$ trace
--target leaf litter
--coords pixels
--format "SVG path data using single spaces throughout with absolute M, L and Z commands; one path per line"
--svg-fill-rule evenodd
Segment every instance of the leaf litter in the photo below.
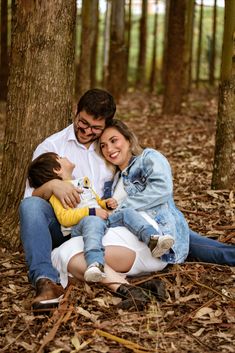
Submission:
M 190 262 L 180 265 L 168 266 L 166 270 L 143 277 L 139 277 L 131 280 L 136 286 L 145 279 L 158 278 L 165 282 L 168 296 L 165 302 L 152 301 L 144 311 L 138 312 L 123 311 L 114 306 L 121 300 L 100 285 L 89 285 L 82 283 L 70 284 L 60 308 L 53 311 L 50 316 L 39 315 L 34 316 L 29 307 L 34 294 L 34 289 L 28 282 L 27 273 L 22 248 L 11 254 L 7 249 L 1 248 L 0 273 L 1 286 L 0 323 L 0 352 L 49 352 L 53 353 L 66 352 L 107 352 L 111 353 L 130 352 L 157 352 L 161 353 L 186 352 L 198 353 L 213 352 L 227 353 L 235 352 L 235 267 Z M 170 117 L 161 115 L 161 97 L 137 92 L 127 94 L 118 105 L 117 116 L 127 123 L 137 134 L 142 146 L 156 148 L 167 157 L 172 167 L 174 182 L 174 192 L 176 204 L 184 214 L 191 228 L 196 231 L 223 242 L 235 245 L 235 203 L 234 190 L 211 190 L 210 186 L 213 164 L 214 142 L 217 107 L 216 93 L 211 91 L 191 93 L 184 103 L 181 115 Z

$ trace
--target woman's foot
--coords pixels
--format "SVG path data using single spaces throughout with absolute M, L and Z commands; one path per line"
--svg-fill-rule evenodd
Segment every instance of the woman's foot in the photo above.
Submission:
M 102 281 L 103 278 L 106 277 L 104 270 L 104 266 L 101 264 L 97 262 L 95 262 L 88 266 L 88 267 L 84 274 L 84 278 L 86 282 L 98 282 Z
M 165 234 L 167 235 L 155 236 L 151 236 L 150 242 L 149 242 L 148 246 L 150 249 L 152 253 L 152 256 L 156 258 L 159 258 L 167 252 L 174 244 L 174 239 L 171 235 Z

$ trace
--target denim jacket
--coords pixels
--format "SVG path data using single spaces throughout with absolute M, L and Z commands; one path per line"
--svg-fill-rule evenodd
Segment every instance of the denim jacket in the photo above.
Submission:
M 180 263 L 184 261 L 188 254 L 189 246 L 189 227 L 183 215 L 175 205 L 173 197 L 173 186 L 171 170 L 170 166 L 166 158 L 159 152 L 153 149 L 147 148 L 140 155 L 133 158 L 126 169 L 122 171 L 121 176 L 123 179 L 124 188 L 128 196 L 124 200 L 118 208 L 132 208 L 138 211 L 144 211 L 150 215 L 159 225 L 163 233 L 172 235 L 175 240 L 175 244 L 170 252 L 162 256 L 162 260 L 171 263 Z M 105 186 L 105 197 L 110 196 L 111 192 L 111 186 L 109 181 Z M 115 180 L 118 178 L 114 178 L 112 189 L 115 189 Z

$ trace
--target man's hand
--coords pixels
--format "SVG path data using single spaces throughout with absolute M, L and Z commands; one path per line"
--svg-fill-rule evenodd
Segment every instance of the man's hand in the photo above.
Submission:
M 117 201 L 113 198 L 108 198 L 110 199 L 106 199 L 106 204 L 109 209 L 116 209 L 118 205 Z
M 100 208 L 96 208 L 95 210 L 96 212 L 96 216 L 100 217 L 101 219 L 106 220 L 108 218 L 109 214 L 106 210 Z
M 72 208 L 76 207 L 79 202 L 80 204 L 80 195 L 83 191 L 79 188 L 74 186 L 72 183 L 63 181 L 54 178 L 52 188 L 52 193 L 58 198 L 65 209 Z

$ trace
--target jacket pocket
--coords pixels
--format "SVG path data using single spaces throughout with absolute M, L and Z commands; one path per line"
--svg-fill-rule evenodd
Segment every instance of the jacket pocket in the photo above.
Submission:
M 149 173 L 146 173 L 143 169 L 139 168 L 138 167 L 132 175 L 131 174 L 130 180 L 131 182 L 137 190 L 138 191 L 143 191 L 146 187 L 147 180 L 148 176 Z

